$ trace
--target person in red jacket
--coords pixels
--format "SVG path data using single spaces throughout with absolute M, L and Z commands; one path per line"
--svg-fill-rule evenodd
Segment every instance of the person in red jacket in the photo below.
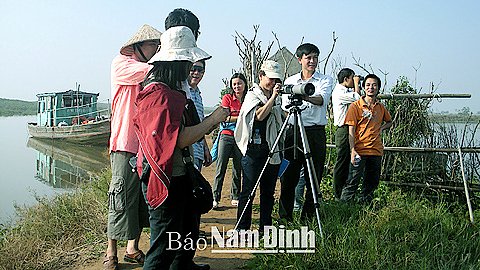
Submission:
M 212 57 L 196 46 L 194 34 L 188 27 L 182 26 L 168 28 L 163 34 L 161 40 L 162 46 L 159 52 L 153 56 L 149 63 L 154 65 L 143 84 L 144 88 L 139 94 L 136 102 L 138 107 L 134 120 L 137 137 L 139 138 L 141 153 L 138 157 L 140 165 L 145 163 L 141 160 L 146 160 L 151 169 L 148 177 L 142 177 L 142 188 L 149 207 L 151 235 L 150 248 L 147 253 L 143 269 L 184 269 L 199 268 L 192 263 L 195 252 L 199 229 L 197 214 L 192 206 L 193 192 L 192 185 L 183 159 L 182 150 L 187 148 L 191 159 L 193 154 L 192 144 L 201 139 L 221 122 L 225 120 L 229 113 L 228 109 L 219 107 L 208 117 L 201 122 L 196 122 L 190 116 L 197 113 L 193 103 L 187 103 L 186 94 L 181 87 L 188 75 L 193 63 Z M 191 246 L 176 245 L 179 243 L 191 243 Z M 143 174 L 143 166 L 139 166 L 139 174 Z

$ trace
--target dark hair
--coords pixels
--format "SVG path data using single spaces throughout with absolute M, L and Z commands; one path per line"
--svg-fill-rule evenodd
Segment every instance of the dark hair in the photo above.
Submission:
M 319 54 L 320 52 L 318 48 L 318 47 L 313 44 L 309 43 L 304 43 L 298 47 L 296 51 L 296 55 L 298 58 L 302 58 L 304 56 L 302 55 L 307 55 L 313 53 Z
M 353 70 L 349 68 L 344 68 L 338 73 L 337 77 L 339 85 L 340 84 L 344 82 L 345 78 L 349 78 L 351 75 L 355 74 Z
M 266 75 L 265 71 L 261 70 L 259 72 L 259 76 L 266 76 Z
M 195 37 L 195 39 L 197 39 L 199 34 L 199 28 L 200 26 L 198 18 L 190 11 L 186 9 L 181 8 L 177 8 L 170 12 L 165 21 L 165 29 L 167 30 L 172 27 L 180 26 L 184 26 L 189 27 L 192 31 Z
M 161 61 L 153 63 L 153 68 L 149 72 L 146 77 L 143 83 L 144 88 L 148 83 L 152 81 L 157 82 L 162 82 L 168 85 L 170 89 L 175 90 L 181 90 L 181 83 L 186 80 L 192 65 L 191 61 L 174 61 L 166 62 Z
M 365 78 L 362 83 L 362 87 L 365 88 L 365 84 L 367 79 L 372 78 L 376 80 L 377 82 L 378 88 L 380 91 L 381 87 L 381 81 L 379 77 L 374 74 L 368 74 Z
M 245 88 L 242 95 L 240 102 L 243 103 L 245 96 L 247 92 L 248 86 L 246 77 L 241 73 L 234 73 L 231 78 L 229 84 L 231 91 L 230 93 L 233 97 L 234 93 L 232 85 L 232 80 L 236 78 L 240 79 L 244 82 L 245 86 Z

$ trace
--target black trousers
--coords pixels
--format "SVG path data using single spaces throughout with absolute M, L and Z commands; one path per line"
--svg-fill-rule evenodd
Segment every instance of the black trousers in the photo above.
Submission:
M 349 138 L 348 125 L 341 126 L 343 127 L 338 127 L 335 135 L 336 155 L 336 163 L 334 168 L 333 179 L 333 189 L 336 200 L 341 198 L 342 190 L 348 178 L 349 174 L 350 156 Z
M 294 159 L 294 149 L 289 149 L 284 151 L 284 158 L 291 162 L 281 178 L 281 193 L 279 201 L 279 212 L 280 218 L 292 221 L 293 217 L 293 210 L 295 195 L 295 188 L 298 183 L 302 166 L 305 168 L 305 174 L 306 188 L 305 201 L 303 206 L 301 215 L 302 219 L 307 218 L 312 218 L 315 214 L 315 210 L 313 196 L 305 158 L 303 152 L 297 151 L 298 154 L 297 159 Z M 312 157 L 318 181 L 320 182 L 322 178 L 324 167 L 326 152 L 326 139 L 324 126 L 314 126 L 312 127 L 305 127 L 307 139 Z M 291 127 L 286 131 L 285 144 L 285 149 L 294 145 L 293 133 L 293 128 Z M 297 145 L 303 150 L 303 146 L 299 130 L 297 130 Z

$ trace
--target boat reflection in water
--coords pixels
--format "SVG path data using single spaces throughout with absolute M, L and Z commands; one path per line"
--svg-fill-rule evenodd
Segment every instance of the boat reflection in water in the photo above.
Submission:
M 90 146 L 84 146 L 56 140 L 40 139 L 30 137 L 26 146 L 37 150 L 36 167 L 36 179 L 55 188 L 63 188 L 67 189 L 76 187 L 80 184 L 90 181 L 94 175 L 99 173 L 109 165 L 109 158 L 107 154 L 108 147 Z

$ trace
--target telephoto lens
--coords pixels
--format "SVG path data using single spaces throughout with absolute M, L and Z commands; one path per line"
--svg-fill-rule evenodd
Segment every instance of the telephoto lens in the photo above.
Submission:
M 279 91 L 280 94 L 285 94 L 302 95 L 306 95 L 310 96 L 311 95 L 315 92 L 315 88 L 313 84 L 311 83 L 303 83 L 305 84 L 293 85 L 289 84 L 283 85 L 281 89 Z

